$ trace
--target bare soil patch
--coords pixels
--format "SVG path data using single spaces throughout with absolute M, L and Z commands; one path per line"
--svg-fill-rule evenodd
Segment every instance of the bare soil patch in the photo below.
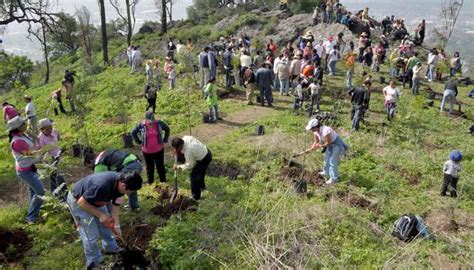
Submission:
M 245 170 L 236 166 L 230 165 L 225 164 L 216 162 L 212 162 L 209 166 L 206 172 L 207 176 L 218 177 L 223 177 L 221 176 L 227 177 L 231 180 L 236 180 L 239 176 L 243 176 L 245 179 L 249 179 L 253 176 L 253 171 Z
M 156 225 L 142 224 L 135 224 L 128 226 L 124 226 L 122 230 L 123 232 L 122 234 L 124 239 L 128 246 L 134 247 L 140 250 L 146 250 L 154 232 L 156 229 Z
M 319 175 L 316 171 L 312 171 L 304 170 L 303 166 L 297 162 L 291 161 L 284 159 L 284 163 L 289 165 L 283 166 L 280 171 L 279 175 L 279 179 L 282 181 L 294 183 L 301 180 L 305 180 L 309 183 L 311 183 L 317 186 L 323 186 L 325 182 L 325 179 Z
M 27 251 L 32 247 L 32 241 L 27 232 L 22 229 L 8 230 L 0 229 L 0 263 L 12 263 L 20 261 L 24 256 Z
M 344 202 L 352 207 L 367 209 L 375 213 L 380 214 L 381 210 L 378 208 L 376 204 L 365 198 L 347 191 L 338 191 L 335 193 L 327 193 L 326 195 L 326 199 L 328 200 L 332 198 L 335 198 Z
M 158 187 L 155 189 L 160 195 L 160 203 L 149 211 L 153 214 L 157 215 L 167 220 L 173 215 L 183 212 L 190 211 L 197 211 L 198 202 L 193 199 L 179 194 L 174 201 L 170 203 L 169 200 L 173 191 L 169 188 Z

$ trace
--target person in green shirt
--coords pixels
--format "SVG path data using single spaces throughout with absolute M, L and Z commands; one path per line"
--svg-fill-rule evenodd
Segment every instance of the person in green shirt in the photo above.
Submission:
M 409 83 L 409 87 L 412 88 L 413 82 L 412 80 L 413 76 L 413 67 L 415 67 L 420 61 L 417 56 L 418 56 L 418 53 L 414 51 L 413 56 L 410 57 L 407 62 L 406 67 L 404 74 L 403 84 L 403 88 L 405 87 L 405 83 L 407 82 Z
M 93 169 L 94 173 L 102 172 L 107 171 L 124 172 L 129 171 L 133 171 L 140 175 L 142 171 L 142 165 L 139 159 L 136 155 L 119 150 L 113 149 L 103 151 L 96 156 L 93 154 L 87 154 L 84 159 L 84 165 L 89 168 Z M 128 207 L 133 210 L 138 210 L 139 207 L 138 202 L 138 196 L 136 192 L 133 192 L 128 195 Z
M 217 90 L 215 84 L 214 84 L 216 79 L 213 77 L 211 78 L 210 78 L 207 84 L 205 89 L 204 94 L 206 98 L 206 102 L 209 107 L 209 118 L 210 122 L 215 123 L 216 123 L 218 119 L 220 120 L 219 116 L 218 115 L 218 101 Z

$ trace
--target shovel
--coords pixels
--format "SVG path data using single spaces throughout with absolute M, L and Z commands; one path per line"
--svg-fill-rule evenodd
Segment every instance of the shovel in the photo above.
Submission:
M 177 175 L 177 171 L 175 168 L 174 173 L 174 180 L 175 180 L 173 193 L 172 194 L 170 198 L 170 203 L 171 203 L 177 198 L 178 192 L 178 188 Z M 177 154 L 175 160 L 175 166 L 177 163 Z

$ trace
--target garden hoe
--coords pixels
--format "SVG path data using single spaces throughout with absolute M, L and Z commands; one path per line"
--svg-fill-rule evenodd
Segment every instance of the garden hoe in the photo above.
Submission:
M 174 173 L 174 180 L 175 180 L 173 193 L 172 194 L 170 198 L 170 203 L 171 203 L 177 198 L 178 192 L 178 188 L 177 175 L 177 171 L 175 168 Z M 177 154 L 175 160 L 175 165 L 177 165 L 178 159 Z

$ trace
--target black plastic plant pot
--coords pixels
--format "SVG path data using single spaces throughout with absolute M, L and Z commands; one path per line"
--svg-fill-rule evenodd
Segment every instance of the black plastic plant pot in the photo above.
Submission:
M 122 135 L 122 140 L 124 148 L 132 148 L 134 146 L 133 141 L 132 135 L 129 133 L 125 133 L 123 134 Z
M 202 122 L 205 123 L 210 123 L 210 119 L 209 115 L 205 114 L 202 116 Z
M 380 84 L 385 84 L 386 80 L 385 77 L 380 77 L 379 80 Z
M 295 193 L 302 194 L 303 194 L 307 193 L 307 181 L 305 179 L 301 179 L 301 180 L 295 182 L 293 186 Z
M 257 95 L 256 98 L 256 102 L 258 103 L 262 103 L 262 101 L 261 96 Z
M 85 147 L 83 150 L 82 155 L 85 156 L 89 154 L 92 154 L 93 156 L 94 152 L 94 151 L 92 147 Z
M 256 128 L 256 134 L 259 136 L 261 136 L 265 134 L 265 130 L 263 125 L 258 125 Z
M 84 146 L 81 144 L 76 144 L 72 145 L 72 156 L 76 158 L 80 157 L 84 149 Z

